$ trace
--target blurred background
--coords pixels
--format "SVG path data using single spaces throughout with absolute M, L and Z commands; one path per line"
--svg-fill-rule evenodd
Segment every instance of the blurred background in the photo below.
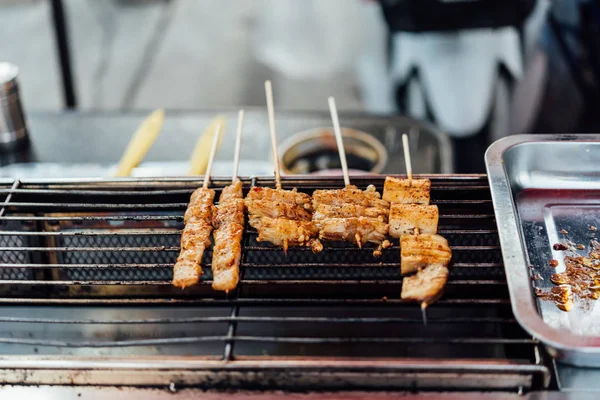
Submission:
M 326 111 L 326 96 L 334 95 L 340 112 L 358 112 L 370 115 L 406 115 L 430 123 L 450 138 L 454 152 L 454 170 L 460 172 L 483 171 L 483 154 L 489 142 L 515 133 L 597 132 L 600 59 L 600 1 L 497 0 L 383 0 L 379 1 L 347 0 L 0 0 L 0 24 L 4 36 L 0 43 L 0 60 L 17 64 L 22 101 L 27 112 L 72 110 L 125 112 L 159 108 L 182 110 L 216 110 L 265 105 L 263 80 L 272 79 L 275 92 L 275 105 L 278 110 Z

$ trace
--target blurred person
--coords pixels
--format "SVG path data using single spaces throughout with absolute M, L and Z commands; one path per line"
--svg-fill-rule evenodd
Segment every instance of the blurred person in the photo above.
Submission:
M 432 121 L 453 138 L 456 172 L 484 172 L 484 153 L 488 145 L 495 140 L 514 132 L 510 132 L 511 102 L 516 83 L 522 78 L 528 57 L 540 33 L 548 2 L 543 0 L 379 0 L 380 6 L 389 31 L 388 42 L 388 76 L 392 92 L 382 96 L 392 97 L 396 109 L 413 117 Z M 382 56 L 373 54 L 374 59 Z

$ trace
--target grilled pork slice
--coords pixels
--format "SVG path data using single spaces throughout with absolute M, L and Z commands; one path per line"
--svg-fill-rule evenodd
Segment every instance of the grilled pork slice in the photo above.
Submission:
M 189 205 L 184 214 L 184 223 L 186 224 L 195 221 L 201 220 L 206 221 L 211 219 L 214 211 L 214 207 L 211 199 L 211 203 L 202 203 L 195 205 Z
M 389 223 L 390 227 L 389 232 L 390 236 L 397 238 L 404 234 L 416 234 L 415 229 L 418 229 L 418 233 L 433 234 L 437 233 L 439 213 L 437 205 L 429 205 L 407 204 L 394 203 L 390 206 L 389 219 Z
M 187 208 L 184 215 L 184 223 L 188 224 L 188 221 L 197 220 L 210 221 L 212 217 L 213 207 L 213 203 L 215 195 L 215 190 L 203 188 L 197 188 L 192 194 Z
M 173 285 L 183 288 L 193 285 L 197 283 L 202 272 L 200 264 L 205 250 L 210 246 L 210 236 L 212 229 L 212 225 L 200 220 L 187 223 L 181 236 L 181 249 L 180 254 L 174 267 Z
M 203 246 L 206 248 L 210 246 L 210 235 L 213 229 L 212 225 L 203 221 L 194 221 L 186 224 L 182 233 L 180 241 L 181 250 L 192 250 L 199 246 Z
M 380 193 L 376 191 L 375 187 L 371 185 L 364 191 L 359 189 L 355 185 L 350 185 L 343 189 L 329 190 L 314 190 L 312 198 L 312 203 L 313 209 L 317 209 L 319 205 L 323 204 L 335 206 L 342 206 L 345 204 L 353 204 L 365 207 L 376 207 L 389 208 L 389 203 L 381 199 Z
M 202 272 L 200 264 L 205 248 L 206 247 L 202 246 L 192 250 L 182 250 L 177 260 L 176 265 L 174 268 L 174 274 L 172 284 L 175 286 L 183 288 L 193 285 L 197 283 Z
M 231 185 L 224 187 L 219 198 L 219 202 L 222 203 L 234 199 L 243 199 L 242 182 L 236 178 Z
M 245 202 L 249 214 L 254 216 L 276 218 L 282 218 L 299 220 L 304 221 L 310 221 L 312 217 L 312 214 L 300 205 L 274 201 L 264 200 L 253 200 L 246 197 Z
M 252 200 L 264 200 L 298 205 L 308 210 L 311 210 L 311 198 L 308 194 L 297 192 L 296 187 L 292 190 L 286 190 L 261 187 L 253 187 L 249 192 L 246 198 Z
M 448 268 L 439 264 L 432 264 L 420 270 L 414 275 L 403 278 L 401 294 L 401 299 L 418 302 L 425 306 L 432 304 L 442 296 L 449 274 Z
M 314 252 L 318 252 L 322 247 L 315 239 L 319 233 L 318 227 L 311 221 L 304 221 L 292 220 L 281 218 L 259 217 L 252 216 L 249 222 L 251 226 L 258 230 L 258 234 L 257 241 L 267 241 L 277 246 L 282 246 L 286 252 L 289 246 L 311 246 Z
M 439 235 L 435 234 L 424 234 L 420 235 L 401 235 L 400 241 L 401 251 L 401 272 L 403 275 L 410 274 L 421 268 L 424 268 L 430 265 L 439 265 L 447 267 L 451 259 L 452 255 L 451 250 L 446 239 Z
M 431 181 L 428 179 L 402 179 L 388 176 L 385 180 L 383 195 L 383 199 L 391 203 L 414 204 L 429 204 L 430 200 Z
M 195 190 L 192 194 L 189 202 L 188 207 L 203 204 L 212 204 L 214 200 L 215 194 L 215 190 L 201 187 Z
M 378 219 L 383 222 L 387 222 L 388 209 L 383 207 L 365 207 L 361 205 L 353 204 L 334 205 L 324 204 L 319 204 L 315 210 L 313 216 L 313 220 L 322 220 L 328 218 L 339 218 L 362 217 Z
M 380 244 L 386 239 L 386 235 L 388 231 L 388 225 L 385 223 L 376 219 L 361 217 L 353 217 L 349 218 L 329 218 L 315 222 L 320 231 L 319 238 L 325 240 L 330 240 L 347 241 L 356 244 L 360 247 L 368 242 Z
M 223 226 L 234 223 L 243 226 L 244 224 L 244 217 L 245 207 L 244 200 L 240 198 L 234 198 L 224 201 L 220 200 L 219 205 L 215 206 L 212 221 L 214 228 L 218 229 Z
M 212 285 L 213 289 L 227 292 L 234 289 L 237 285 L 239 280 L 239 265 L 241 257 L 241 243 L 244 227 L 234 222 L 223 226 L 214 232 L 214 237 L 215 243 L 213 249 L 212 263 L 213 283 Z

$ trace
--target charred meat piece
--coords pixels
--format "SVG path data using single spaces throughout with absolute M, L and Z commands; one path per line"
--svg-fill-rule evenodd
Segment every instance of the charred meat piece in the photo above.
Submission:
M 439 235 L 435 234 L 422 234 L 420 235 L 401 235 L 400 241 L 401 263 L 401 273 L 404 275 L 413 273 L 422 268 L 432 265 L 439 265 L 447 267 L 450 262 L 452 255 L 451 250 L 446 239 Z
M 311 197 L 304 193 L 298 193 L 296 189 L 289 190 L 254 187 L 249 192 L 245 200 L 249 213 L 249 224 L 258 231 L 257 241 L 268 241 L 277 246 L 281 246 L 286 253 L 289 246 L 300 246 L 313 245 L 318 233 L 312 221 Z M 314 250 L 322 248 L 315 245 Z
M 319 238 L 325 240 L 334 240 L 351 242 L 361 247 L 368 242 L 380 244 L 386 239 L 386 235 L 388 231 L 388 225 L 384 222 L 375 219 L 362 217 L 353 217 L 349 218 L 329 218 L 315 222 L 320 231 Z
M 230 185 L 224 187 L 219 198 L 219 203 L 224 203 L 230 200 L 235 199 L 243 199 L 243 184 L 241 180 L 237 179 Z
M 216 290 L 229 291 L 235 289 L 239 280 L 239 266 L 241 258 L 241 243 L 243 234 L 245 218 L 245 206 L 242 191 L 242 184 L 240 180 L 236 180 L 232 185 L 227 186 L 222 191 L 219 204 L 216 208 L 213 219 L 213 225 L 215 226 L 214 237 L 214 244 L 212 262 L 213 282 L 212 287 Z
M 212 219 L 214 228 L 216 229 L 234 223 L 242 226 L 243 228 L 245 217 L 245 205 L 243 199 L 231 199 L 224 202 L 220 200 L 219 205 L 215 206 Z
M 320 248 L 316 242 L 316 238 L 319 232 L 315 224 L 311 221 L 304 221 L 292 220 L 281 218 L 259 217 L 252 216 L 249 222 L 251 226 L 258 230 L 258 234 L 257 241 L 267 241 L 277 246 L 282 246 L 286 252 L 289 246 L 311 246 L 314 250 Z
M 434 205 L 404 204 L 396 203 L 390 206 L 389 221 L 390 226 L 389 233 L 391 237 L 398 238 L 404 234 L 416 234 L 415 229 L 418 229 L 418 233 L 429 234 L 434 234 L 437 232 L 439 215 L 438 207 Z
M 181 249 L 189 250 L 193 250 L 202 246 L 207 249 L 210 245 L 210 235 L 213 229 L 212 225 L 204 221 L 200 220 L 191 222 L 185 225 L 184 229 L 181 236 L 180 243 Z
M 227 292 L 233 290 L 237 286 L 239 279 L 239 267 L 242 251 L 241 244 L 244 227 L 234 222 L 230 224 L 224 225 L 220 228 L 214 231 L 214 239 L 215 243 L 213 249 L 212 265 L 213 279 L 213 289 Z
M 418 302 L 426 305 L 430 305 L 442 296 L 446 282 L 447 282 L 449 273 L 448 268 L 439 264 L 433 264 L 419 270 L 414 275 L 403 278 L 401 294 L 401 299 L 405 300 Z
M 253 216 L 276 218 L 282 218 L 299 220 L 304 221 L 310 221 L 312 217 L 312 214 L 300 205 L 274 201 L 264 200 L 253 200 L 246 197 L 245 202 L 249 214 Z
M 214 207 L 211 199 L 210 203 L 202 203 L 195 205 L 188 206 L 184 214 L 184 222 L 185 224 L 189 223 L 193 221 L 210 221 L 214 210 Z
M 313 220 L 321 220 L 329 218 L 341 218 L 360 217 L 373 218 L 383 222 L 387 222 L 388 209 L 383 207 L 367 207 L 355 204 L 332 205 L 326 204 L 319 204 L 317 207 L 313 216 Z
M 311 210 L 311 197 L 307 194 L 298 192 L 295 188 L 291 190 L 276 189 L 263 187 L 253 187 L 249 192 L 246 199 L 255 200 L 263 200 L 275 202 L 280 202 L 298 205 L 308 210 Z
M 430 200 L 431 181 L 428 179 L 401 179 L 388 176 L 385 180 L 383 195 L 383 199 L 391 203 L 414 204 L 429 204 Z
M 312 200 L 313 209 L 317 209 L 319 205 L 323 204 L 335 206 L 342 206 L 346 204 L 352 204 L 367 207 L 376 207 L 389 208 L 389 203 L 381 199 L 381 195 L 376 191 L 374 186 L 371 186 L 364 191 L 359 189 L 355 185 L 350 185 L 343 189 L 329 190 L 314 190 Z

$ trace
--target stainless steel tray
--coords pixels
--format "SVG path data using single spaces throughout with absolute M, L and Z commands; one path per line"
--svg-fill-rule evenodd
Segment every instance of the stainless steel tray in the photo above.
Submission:
M 600 135 L 519 135 L 501 139 L 493 144 L 486 153 L 486 162 L 513 312 L 519 323 L 531 334 L 545 344 L 551 354 L 559 361 L 580 366 L 600 367 L 600 306 L 596 301 L 589 303 L 577 302 L 570 312 L 560 311 L 553 302 L 540 300 L 534 293 L 535 287 L 546 290 L 554 286 L 549 277 L 556 272 L 562 272 L 564 252 L 553 250 L 552 246 L 563 238 L 587 245 L 592 238 L 600 236 L 600 231 L 592 232 L 587 228 L 591 225 L 600 226 Z M 559 268 L 550 267 L 547 261 L 551 259 L 560 260 Z M 562 234 L 564 228 L 568 233 Z

